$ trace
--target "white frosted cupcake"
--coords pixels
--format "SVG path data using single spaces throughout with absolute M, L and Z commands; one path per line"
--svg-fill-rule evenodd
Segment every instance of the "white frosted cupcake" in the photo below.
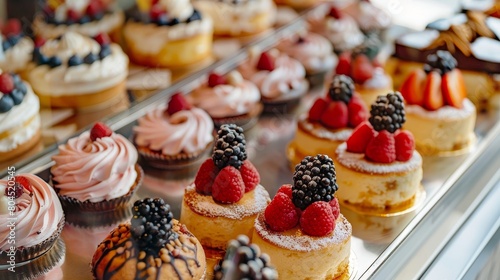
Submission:
M 12 72 L 19 73 L 26 69 L 27 65 L 31 61 L 34 44 L 31 39 L 23 34 L 19 20 L 15 19 L 8 20 L 0 35 L 0 68 L 7 72 Z

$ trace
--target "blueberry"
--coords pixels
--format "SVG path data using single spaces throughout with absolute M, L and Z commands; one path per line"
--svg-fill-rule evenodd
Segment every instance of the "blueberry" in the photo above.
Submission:
M 59 25 L 60 23 L 56 20 L 54 16 L 47 16 L 46 21 L 49 24 Z
M 93 14 L 92 20 L 99 20 L 103 18 L 104 17 L 104 13 L 100 12 L 98 14 L 97 12 L 94 16 Z
M 27 86 L 22 82 L 16 84 L 16 89 L 20 91 L 23 95 L 26 95 L 27 91 Z
M 82 58 L 76 55 L 74 55 L 70 57 L 68 61 L 68 66 L 71 67 L 81 65 L 83 62 Z
M 80 24 L 84 24 L 90 22 L 91 20 L 89 16 L 88 15 L 84 15 L 80 18 L 79 22 Z
M 36 65 L 41 65 L 48 64 L 49 60 L 47 57 L 40 52 L 39 48 L 35 48 L 33 54 L 33 61 L 38 64 Z
M 17 85 L 22 84 L 22 81 L 19 75 L 15 74 L 13 74 L 11 75 L 15 86 L 17 87 Z
M 10 41 L 5 40 L 3 41 L 2 42 L 2 48 L 4 51 L 8 50 L 11 46 L 12 45 L 8 42 Z
M 19 41 L 21 38 L 20 36 L 12 35 L 14 36 L 9 36 L 7 40 L 11 46 L 15 46 Z
M 109 45 L 103 45 L 101 48 L 100 53 L 99 51 L 99 56 L 101 60 L 110 55 L 111 55 L 111 49 Z
M 156 24 L 162 26 L 168 25 L 169 21 L 168 23 L 168 16 L 165 14 L 161 14 L 163 15 L 160 15 L 156 21 Z
M 24 97 L 23 93 L 18 89 L 16 88 L 12 90 L 12 92 L 8 95 L 10 95 L 15 105 L 19 105 L 22 101 Z
M 14 105 L 14 102 L 11 96 L 9 95 L 3 95 L 3 96 L 0 100 L 0 113 L 4 113 L 9 111 L 10 110 L 11 110 Z
M 83 62 L 86 64 L 92 64 L 99 59 L 98 55 L 97 55 L 93 53 L 89 53 L 88 55 L 84 57 Z
M 194 10 L 193 13 L 187 20 L 188 23 L 193 21 L 200 20 L 201 20 L 201 16 L 199 12 L 196 10 Z
M 178 24 L 180 23 L 179 19 L 175 18 L 173 18 L 168 24 L 169 26 L 173 26 Z
M 48 61 L 48 65 L 52 68 L 54 68 L 60 66 L 61 66 L 62 62 L 60 58 L 56 56 L 51 56 L 53 57 L 50 57 Z

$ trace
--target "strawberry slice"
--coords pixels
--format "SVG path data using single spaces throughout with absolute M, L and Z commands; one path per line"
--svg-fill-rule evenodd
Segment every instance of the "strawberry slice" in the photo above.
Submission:
M 332 6 L 329 12 L 329 16 L 334 18 L 336 19 L 340 19 L 344 16 L 343 15 L 339 9 L 334 6 Z
M 112 135 L 113 131 L 105 124 L 101 122 L 96 122 L 98 123 L 95 123 L 90 132 L 90 139 L 93 141 L 95 141 L 100 138 L 109 137 Z
M 348 111 L 347 106 L 344 102 L 340 101 L 332 101 L 324 111 L 321 117 L 322 124 L 329 128 L 335 129 L 342 128 L 346 127 L 348 123 Z
M 429 110 L 436 110 L 440 108 L 444 105 L 443 98 L 441 91 L 441 77 L 439 73 L 435 71 L 431 71 L 427 76 L 425 83 L 424 89 L 423 100 L 423 107 Z
M 368 144 L 372 138 L 376 136 L 376 132 L 368 121 L 366 121 L 355 128 L 353 132 L 346 142 L 347 146 L 347 151 L 354 153 L 364 153 Z
M 351 75 L 350 75 L 355 82 L 359 84 L 362 84 L 373 76 L 374 68 L 369 59 L 365 54 L 358 54 L 356 56 L 351 64 Z
M 216 74 L 217 73 L 211 73 L 208 78 L 208 86 L 213 88 L 213 87 L 224 84 L 227 84 L 228 82 L 225 76 Z
M 351 53 L 349 52 L 342 52 L 344 53 L 340 54 L 338 63 L 336 67 L 336 74 L 341 75 L 350 75 L 351 69 Z
M 410 74 L 404 82 L 400 89 L 400 91 L 407 104 L 423 106 L 423 93 L 426 79 L 426 75 L 423 69 L 417 69 Z
M 321 117 L 323 113 L 326 109 L 328 107 L 328 103 L 329 103 L 326 99 L 322 98 L 318 98 L 312 106 L 309 111 L 308 115 L 308 119 L 311 121 L 320 121 Z
M 168 104 L 167 111 L 168 114 L 171 115 L 175 114 L 175 113 L 183 110 L 187 110 L 191 109 L 191 104 L 187 101 L 182 93 L 175 93 L 171 98 Z
M 16 182 L 23 186 L 22 187 L 30 192 L 32 192 L 33 191 L 29 179 L 23 176 L 15 176 L 15 182 Z
M 263 52 L 260 57 L 258 62 L 257 67 L 259 70 L 263 70 L 272 71 L 275 69 L 275 59 L 267 52 Z
M 466 97 L 466 89 L 464 80 L 461 72 L 458 68 L 444 74 L 442 78 L 441 89 L 445 103 L 446 104 L 457 108 L 461 108 L 463 104 L 463 101 Z
M 348 104 L 348 112 L 349 126 L 354 128 L 356 127 L 361 123 L 367 120 L 369 116 L 369 112 L 365 105 L 363 101 L 359 95 L 355 93 L 352 97 Z

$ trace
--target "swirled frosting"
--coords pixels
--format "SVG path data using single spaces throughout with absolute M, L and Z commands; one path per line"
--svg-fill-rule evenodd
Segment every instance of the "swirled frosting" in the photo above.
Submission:
M 6 50 L 3 50 L 2 43 L 3 40 L 7 39 L 0 34 L 0 68 L 7 72 L 18 72 L 24 70 L 28 64 L 31 60 L 34 47 L 33 41 L 27 37 L 21 38 L 17 43 Z
M 332 43 L 336 51 L 348 50 L 353 48 L 359 45 L 363 42 L 364 38 L 363 34 L 360 30 L 355 20 L 349 16 L 345 16 L 340 19 L 336 19 L 329 17 L 327 17 L 325 24 L 324 34 L 323 35 L 329 39 Z
M 381 9 L 375 6 L 368 1 L 359 1 L 357 8 L 356 5 L 350 6 L 355 9 L 347 9 L 348 13 L 355 18 L 359 26 L 363 30 L 379 30 L 388 28 L 391 23 L 391 18 L 388 13 Z
M 136 145 L 148 147 L 152 150 L 159 151 L 163 154 L 168 155 L 176 155 L 182 152 L 187 153 L 192 153 L 200 151 L 206 148 L 208 144 L 213 141 L 213 133 L 214 127 L 213 122 L 209 115 L 201 109 L 197 108 L 193 108 L 189 110 L 182 110 L 177 112 L 170 116 L 165 112 L 166 106 L 162 105 L 149 112 L 143 117 L 138 120 L 138 126 L 134 127 Z
M 330 42 L 325 38 L 320 35 L 310 32 L 302 36 L 296 35 L 284 39 L 277 47 L 281 51 L 298 60 L 306 68 L 307 72 L 312 73 L 323 71 L 328 69 L 332 69 L 337 60 Z
M 232 84 L 224 84 L 213 87 L 206 85 L 204 85 L 194 90 L 189 96 L 192 104 L 208 112 L 209 115 L 214 118 L 219 118 L 237 116 L 249 113 L 260 100 L 260 95 L 259 90 L 255 84 L 247 80 L 241 80 L 240 82 Z
M 283 96 L 285 96 L 295 90 L 299 89 L 303 86 L 305 79 L 305 69 L 300 62 L 280 52 L 275 59 L 275 69 L 271 71 L 257 69 L 256 65 L 259 57 L 254 58 L 241 65 L 239 69 L 243 76 L 257 85 L 260 90 L 262 96 L 266 98 L 277 98 Z
M 52 157 L 55 163 L 51 169 L 52 179 L 55 187 L 58 191 L 60 195 L 71 197 L 81 201 L 99 202 L 106 200 L 110 200 L 127 194 L 134 183 L 138 175 L 135 168 L 138 156 L 136 149 L 126 138 L 119 134 L 114 133 L 109 137 L 104 137 L 91 141 L 90 136 L 90 132 L 86 131 L 79 136 L 68 140 L 67 143 L 59 146 L 59 154 Z
M 19 198 L 15 199 L 15 212 L 11 216 L 9 212 L 1 211 L 0 218 L 0 251 L 8 250 L 13 244 L 8 244 L 8 238 L 10 230 L 10 222 L 15 221 L 15 247 L 28 247 L 39 244 L 50 237 L 56 230 L 60 221 L 63 217 L 63 210 L 55 192 L 47 183 L 37 176 L 30 174 L 18 174 L 28 179 L 31 185 L 32 191 L 24 190 L 24 192 Z M 8 180 L 0 180 L 0 204 L 3 211 L 9 198 L 5 194 L 5 190 L 8 185 Z
M 194 9 L 190 2 L 190 0 L 159 0 L 158 3 L 161 6 L 165 8 L 169 16 L 172 17 L 178 18 L 179 20 L 183 21 L 190 17 L 193 12 Z
M 59 39 L 48 40 L 40 49 L 40 52 L 47 57 L 56 56 L 61 59 L 62 65 L 52 68 L 47 65 L 40 65 L 33 68 L 29 75 L 29 80 L 35 91 L 48 95 L 56 96 L 78 94 L 89 94 L 110 88 L 125 80 L 128 72 L 128 58 L 117 44 L 110 44 L 111 54 L 103 59 L 94 61 L 92 64 L 81 64 L 77 66 L 68 67 L 68 59 L 73 55 L 84 57 L 90 53 L 98 54 L 100 49 L 99 44 L 91 38 L 72 32 L 68 32 Z

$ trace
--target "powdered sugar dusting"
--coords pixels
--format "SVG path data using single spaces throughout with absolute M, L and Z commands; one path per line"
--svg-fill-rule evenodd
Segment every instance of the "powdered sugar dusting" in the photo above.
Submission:
M 336 226 L 334 232 L 328 236 L 320 237 L 309 236 L 302 232 L 298 226 L 293 229 L 282 232 L 273 231 L 266 226 L 263 213 L 261 212 L 255 222 L 255 230 L 263 239 L 279 247 L 295 251 L 309 252 L 321 249 L 334 244 L 341 244 L 351 237 L 352 233 L 352 226 L 341 214 L 336 222 Z
M 322 139 L 325 139 L 335 141 L 340 141 L 342 142 L 347 140 L 352 133 L 353 129 L 349 128 L 345 128 L 341 129 L 331 130 L 325 127 L 318 123 L 313 123 L 309 121 L 306 114 L 303 114 L 298 121 L 298 125 L 303 129 L 308 132 L 312 135 Z
M 336 153 L 336 160 L 341 164 L 348 168 L 353 169 L 359 172 L 375 174 L 381 174 L 398 173 L 407 172 L 414 169 L 422 167 L 422 158 L 420 154 L 415 150 L 410 160 L 406 162 L 395 161 L 395 162 L 389 164 L 372 162 L 367 160 L 364 153 L 353 153 L 346 151 L 347 146 L 345 142 L 337 148 Z
M 232 204 L 221 204 L 214 201 L 211 195 L 204 195 L 197 193 L 194 183 L 186 188 L 184 196 L 184 202 L 195 212 L 201 215 L 209 217 L 224 217 L 230 219 L 240 220 L 244 218 L 258 213 L 264 211 L 270 200 L 269 194 L 263 186 L 259 185 L 252 191 L 245 193 L 241 200 Z
M 462 108 L 458 108 L 450 106 L 444 106 L 437 110 L 433 111 L 429 111 L 418 105 L 405 105 L 405 110 L 407 114 L 413 114 L 427 119 L 450 120 L 456 120 L 468 118 L 472 114 L 474 114 L 476 110 L 474 104 L 468 99 L 464 99 Z

